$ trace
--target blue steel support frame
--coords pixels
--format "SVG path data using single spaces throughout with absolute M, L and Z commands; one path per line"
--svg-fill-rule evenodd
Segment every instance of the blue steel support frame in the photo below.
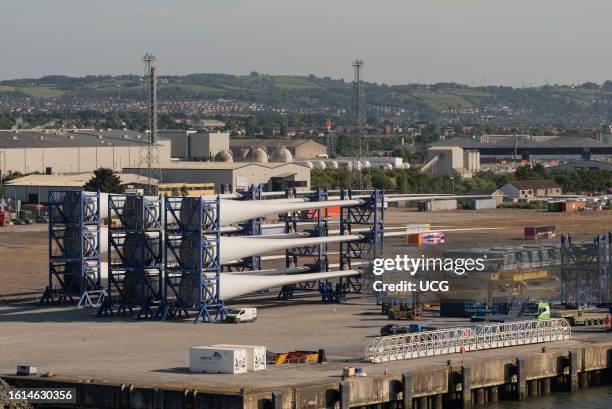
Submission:
M 227 315 L 227 308 L 220 297 L 221 291 L 220 234 L 220 197 L 213 200 L 208 200 L 202 197 L 168 197 L 165 202 L 166 228 L 166 252 L 164 290 L 164 299 L 157 313 L 157 319 L 190 318 L 190 311 L 196 311 L 194 322 L 217 322 L 224 321 Z M 186 203 L 195 204 L 186 209 Z M 188 218 L 183 217 L 188 210 Z M 193 251 L 184 251 L 189 248 Z
M 48 277 L 48 283 L 38 303 L 42 304 L 74 302 L 74 284 L 78 284 L 79 299 L 84 292 L 101 289 L 100 241 L 100 192 L 72 191 L 50 191 L 47 204 L 49 216 L 48 233 L 48 258 L 49 262 Z M 78 254 L 69 254 L 65 246 L 65 237 L 69 230 L 78 230 L 78 241 L 79 249 Z M 70 196 L 78 196 L 78 198 L 70 200 Z
M 319 208 L 310 213 L 306 211 L 287 213 L 285 217 L 285 233 L 292 233 L 297 231 L 297 222 L 314 222 L 312 229 L 305 230 L 310 233 L 311 237 L 327 237 L 329 232 L 328 221 L 328 208 Z M 328 248 L 328 244 L 317 244 L 315 245 L 286 249 L 285 254 L 286 267 L 298 266 L 300 258 L 307 257 L 314 258 L 313 262 L 304 265 L 310 267 L 312 272 L 329 271 Z M 278 294 L 278 298 L 285 299 L 293 298 L 294 292 L 300 290 L 318 290 L 319 288 L 316 281 L 312 281 L 283 286 Z M 329 196 L 327 190 L 323 190 L 319 188 L 315 188 L 313 194 L 306 196 L 311 202 L 326 201 Z M 291 196 L 287 191 L 287 197 Z M 293 198 L 295 195 L 295 191 L 293 191 Z
M 380 190 L 376 190 L 370 194 L 370 198 L 365 199 L 365 203 L 360 205 L 345 207 L 341 207 L 340 218 L 340 235 L 351 235 L 353 225 L 366 225 L 370 226 L 370 231 L 362 240 L 350 242 L 342 242 L 340 245 L 340 270 L 352 269 L 352 260 L 372 260 L 382 255 L 382 250 L 384 242 L 384 191 Z M 362 278 L 356 278 L 351 277 L 340 280 L 346 283 L 347 290 L 359 293 L 363 291 L 365 282 Z M 352 199 L 352 194 L 351 190 L 341 190 L 341 200 Z
M 163 287 L 163 250 L 162 245 L 163 237 L 162 198 L 138 195 L 120 195 L 108 195 L 109 226 L 108 231 L 108 277 L 107 294 L 97 312 L 98 317 L 117 314 L 125 314 L 129 311 L 135 318 L 155 318 L 154 308 L 161 302 Z M 138 256 L 128 257 L 125 251 L 127 236 L 137 237 Z M 135 212 L 137 219 L 126 219 L 125 209 Z M 130 291 L 130 287 L 136 291 L 126 292 L 126 286 Z M 152 239 L 157 237 L 157 243 Z
M 242 263 L 225 266 L 227 271 L 250 271 L 261 270 L 262 266 L 261 257 L 257 255 L 243 258 Z M 239 224 L 242 230 L 237 234 L 241 236 L 260 236 L 262 232 L 261 226 L 262 222 L 262 218 L 255 218 Z M 251 185 L 248 191 L 244 192 L 242 198 L 237 200 L 262 200 L 262 189 L 261 185 Z

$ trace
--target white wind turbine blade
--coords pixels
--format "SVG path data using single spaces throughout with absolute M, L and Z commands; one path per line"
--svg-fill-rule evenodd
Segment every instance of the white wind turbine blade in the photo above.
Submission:
M 224 273 L 220 282 L 220 298 L 224 300 L 228 300 L 263 289 L 278 287 L 285 285 L 308 281 L 323 280 L 334 278 L 355 276 L 361 273 L 356 270 L 344 270 L 340 271 L 324 272 L 287 275 L 255 275 Z

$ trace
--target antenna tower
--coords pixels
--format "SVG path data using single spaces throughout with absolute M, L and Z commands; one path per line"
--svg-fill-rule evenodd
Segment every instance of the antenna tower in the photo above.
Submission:
M 362 173 L 360 169 L 362 158 L 368 151 L 366 120 L 366 110 L 365 97 L 362 74 L 362 69 L 365 63 L 361 60 L 357 59 L 352 62 L 354 77 L 352 85 L 353 90 L 352 101 L 353 124 L 355 137 L 354 140 L 354 157 L 353 164 L 358 168 L 359 178 L 359 188 L 363 190 L 363 182 Z
M 159 163 L 159 152 L 157 142 L 157 97 L 156 56 L 147 52 L 142 59 L 145 64 L 144 82 L 147 98 L 149 126 L 150 133 L 148 142 L 145 147 L 141 150 L 141 163 L 146 164 L 146 175 L 147 179 L 146 184 L 147 190 L 145 193 L 150 195 L 154 194 L 153 171 L 153 165 Z M 159 179 L 161 176 L 160 169 L 157 169 Z

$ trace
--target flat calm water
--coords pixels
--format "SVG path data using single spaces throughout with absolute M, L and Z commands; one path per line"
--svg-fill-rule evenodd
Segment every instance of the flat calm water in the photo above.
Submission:
M 612 409 L 612 386 L 608 385 L 599 387 L 590 387 L 574 393 L 554 392 L 549 395 L 528 398 L 522 402 L 514 401 L 505 401 L 494 404 L 487 404 L 482 408 L 501 409 L 598 409 Z

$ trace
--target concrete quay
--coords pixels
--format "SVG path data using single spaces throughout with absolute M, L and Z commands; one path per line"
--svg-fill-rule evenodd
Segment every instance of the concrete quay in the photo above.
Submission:
M 476 353 L 469 362 L 444 367 L 422 368 L 387 374 L 327 381 L 312 382 L 268 389 L 261 387 L 253 391 L 224 392 L 221 387 L 218 391 L 195 384 L 183 386 L 145 385 L 80 380 L 58 377 L 33 377 L 1 376 L 14 387 L 73 387 L 77 389 L 77 407 L 84 408 L 134 409 L 167 408 L 291 409 L 358 408 L 403 408 L 422 409 L 467 408 L 501 400 L 521 400 L 527 397 L 563 391 L 570 391 L 612 383 L 612 343 L 599 342 L 587 347 L 562 349 L 557 347 L 553 352 L 547 352 L 545 343 L 540 345 L 542 352 L 495 359 L 490 358 L 479 360 Z M 448 359 L 456 359 L 456 355 L 449 355 Z M 402 361 L 409 367 L 411 361 Z

